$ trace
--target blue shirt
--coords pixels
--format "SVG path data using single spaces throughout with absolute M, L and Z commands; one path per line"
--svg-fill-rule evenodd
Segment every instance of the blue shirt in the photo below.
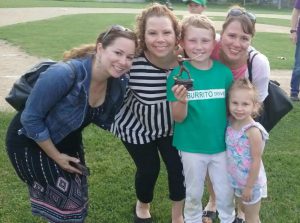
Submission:
M 26 103 L 25 108 L 21 116 L 21 121 L 23 128 L 19 130 L 19 134 L 24 134 L 28 137 L 36 141 L 43 141 L 51 138 L 54 144 L 59 142 L 71 132 L 77 129 L 82 125 L 88 106 L 89 88 L 91 79 L 92 65 L 92 56 L 84 58 L 70 60 L 76 69 L 74 73 L 70 65 L 60 62 L 49 67 L 46 71 L 41 74 L 34 87 Z M 119 109 L 122 103 L 128 81 L 127 77 L 124 75 L 119 78 L 110 78 L 108 82 L 110 87 L 107 88 L 107 96 L 103 105 L 104 112 L 93 121 L 96 125 L 104 129 L 109 129 L 114 119 L 115 114 Z

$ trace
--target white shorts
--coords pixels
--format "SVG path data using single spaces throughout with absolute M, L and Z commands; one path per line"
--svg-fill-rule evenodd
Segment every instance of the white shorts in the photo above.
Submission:
M 252 192 L 252 197 L 250 201 L 246 202 L 247 201 L 242 201 L 242 203 L 246 205 L 250 205 L 254 204 L 258 202 L 263 198 L 266 198 L 267 196 L 267 184 L 266 184 L 262 187 L 258 188 L 254 188 Z M 241 198 L 242 196 L 243 189 L 238 188 L 234 188 L 234 193 L 237 197 Z

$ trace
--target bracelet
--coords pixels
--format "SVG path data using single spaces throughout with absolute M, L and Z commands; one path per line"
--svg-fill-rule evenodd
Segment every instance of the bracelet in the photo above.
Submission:
M 292 33 L 296 33 L 298 31 L 295 29 L 291 29 L 290 31 L 291 35 Z

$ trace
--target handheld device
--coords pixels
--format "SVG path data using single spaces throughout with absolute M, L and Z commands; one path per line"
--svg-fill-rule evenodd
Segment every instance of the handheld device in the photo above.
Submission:
M 87 176 L 91 175 L 90 174 L 90 172 L 88 168 L 84 165 L 80 163 L 72 162 L 70 162 L 70 165 L 74 167 L 82 172 L 82 175 Z

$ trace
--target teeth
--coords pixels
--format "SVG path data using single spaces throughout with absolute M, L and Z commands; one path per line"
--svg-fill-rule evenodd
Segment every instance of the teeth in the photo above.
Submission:
M 230 49 L 230 52 L 234 54 L 238 54 L 239 52 L 239 51 L 234 49 Z
M 118 71 L 122 71 L 124 69 L 120 67 L 116 67 L 114 68 Z

